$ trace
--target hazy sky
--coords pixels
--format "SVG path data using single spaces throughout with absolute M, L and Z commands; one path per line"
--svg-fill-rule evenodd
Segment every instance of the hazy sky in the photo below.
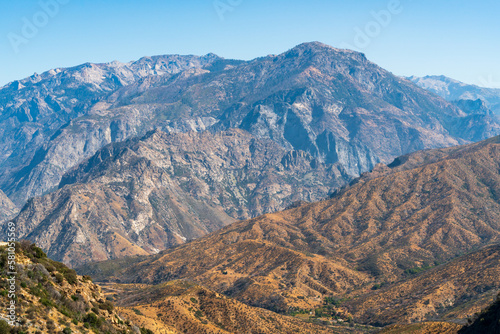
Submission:
M 353 48 L 365 53 L 369 59 L 398 75 L 418 75 L 443 74 L 468 83 L 500 88 L 500 19 L 500 2 L 496 0 L 471 1 L 467 0 L 432 1 L 428 0 L 341 0 L 266 0 L 99 0 L 33 0 L 11 1 L 1 0 L 0 16 L 0 85 L 57 67 L 66 67 L 88 62 L 130 61 L 145 56 L 174 53 L 202 55 L 211 52 L 227 58 L 250 59 L 264 55 L 281 53 L 302 42 L 319 41 L 336 47 Z

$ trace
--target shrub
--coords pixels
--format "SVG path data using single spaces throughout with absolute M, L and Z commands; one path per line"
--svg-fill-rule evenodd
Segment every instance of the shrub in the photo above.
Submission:
M 325 297 L 324 300 L 324 304 L 327 305 L 332 305 L 338 307 L 341 305 L 341 300 L 338 299 L 333 297 Z
M 91 312 L 87 314 L 84 319 L 83 318 L 84 323 L 88 324 L 92 327 L 94 327 L 99 328 L 102 324 L 102 320 L 94 313 Z
M 62 274 L 58 273 L 56 273 L 55 276 L 57 283 L 62 284 L 64 281 L 64 276 Z
M 109 301 L 105 301 L 105 302 L 99 305 L 99 308 L 103 310 L 105 310 L 109 312 L 112 312 L 114 308 L 114 307 L 113 303 Z
M 8 334 L 12 331 L 10 331 L 10 327 L 8 323 L 4 320 L 0 320 L 0 334 Z
M 78 282 L 77 275 L 75 271 L 71 269 L 68 269 L 63 273 L 64 277 L 70 284 L 74 285 Z
M 47 257 L 46 253 L 41 249 L 40 248 L 33 245 L 33 248 L 32 253 L 35 258 L 40 259 Z
M 55 305 L 52 302 L 52 301 L 45 297 L 41 297 L 39 301 L 40 301 L 41 304 L 47 307 L 52 307 Z

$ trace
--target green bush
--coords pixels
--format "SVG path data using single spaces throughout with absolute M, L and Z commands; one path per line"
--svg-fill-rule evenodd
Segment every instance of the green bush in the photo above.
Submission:
M 7 334 L 11 333 L 9 324 L 4 320 L 0 320 L 0 334 Z
M 75 271 L 71 269 L 68 269 L 63 273 L 64 277 L 68 282 L 69 283 L 73 285 L 76 285 L 77 281 L 78 283 L 77 275 Z
M 332 305 L 338 307 L 341 305 L 342 301 L 334 297 L 325 297 L 324 300 L 324 304 L 327 305 Z
M 109 312 L 112 312 L 114 308 L 114 307 L 113 303 L 109 301 L 105 301 L 105 302 L 99 305 L 99 308 L 103 310 L 105 310 Z
M 137 314 L 137 315 L 141 315 L 142 317 L 143 313 L 138 309 L 134 308 L 131 310 L 135 311 L 133 312 Z
M 94 313 L 91 312 L 87 314 L 84 319 L 83 318 L 84 323 L 88 324 L 92 327 L 98 328 L 101 327 L 102 323 L 102 319 L 101 319 Z
M 64 281 L 64 276 L 62 274 L 58 273 L 56 273 L 55 276 L 57 283 L 62 284 Z
M 53 307 L 54 305 L 52 301 L 45 297 L 41 297 L 39 301 L 42 305 L 49 307 Z
M 40 248 L 33 245 L 33 248 L 32 253 L 35 258 L 39 259 L 46 258 L 47 256 L 45 252 Z

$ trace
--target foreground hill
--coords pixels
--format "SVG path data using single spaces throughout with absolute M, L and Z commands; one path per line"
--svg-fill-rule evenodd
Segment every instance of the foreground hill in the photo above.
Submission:
M 324 297 L 356 296 L 369 291 L 377 283 L 392 283 L 442 262 L 446 262 L 466 252 L 500 241 L 500 136 L 480 143 L 446 149 L 424 151 L 399 158 L 388 167 L 379 166 L 371 173 L 363 176 L 353 185 L 337 193 L 332 199 L 236 223 L 204 237 L 154 256 L 134 259 L 128 266 L 122 261 L 120 270 L 106 271 L 113 264 L 103 263 L 87 267 L 83 270 L 102 279 L 139 283 L 159 283 L 181 278 L 194 281 L 251 305 L 287 312 L 294 308 L 320 307 Z M 463 290 L 457 290 L 457 299 L 438 302 L 445 306 L 459 306 Z M 482 290 L 478 284 L 478 291 L 472 293 L 476 297 Z M 437 301 L 429 309 L 440 307 Z M 359 314 L 359 318 L 371 317 Z
M 75 68 L 52 71 L 10 84 L 0 90 L 0 139 L 2 155 L 0 159 L 0 187 L 20 208 L 30 197 L 42 195 L 57 186 L 63 174 L 107 144 L 145 133 L 155 127 L 170 132 L 194 130 L 242 128 L 260 139 L 271 139 L 287 150 L 302 150 L 327 163 L 340 163 L 350 176 L 356 176 L 371 169 L 379 162 L 387 163 L 397 156 L 422 149 L 444 147 L 476 141 L 500 134 L 500 124 L 497 119 L 483 114 L 471 114 L 404 79 L 395 76 L 366 59 L 365 55 L 353 51 L 336 49 L 320 43 L 305 43 L 281 54 L 244 61 L 225 60 L 212 55 L 202 57 L 186 56 L 164 56 L 144 59 L 128 64 L 86 64 Z
M 16 252 L 17 270 L 15 291 L 16 295 L 16 312 L 18 324 L 15 328 L 11 328 L 3 317 L 4 311 L 0 323 L 0 329 L 2 333 L 87 333 L 92 330 L 98 333 L 123 334 L 130 333 L 146 333 L 129 321 L 119 316 L 113 304 L 106 300 L 100 288 L 91 281 L 89 277 L 81 277 L 61 263 L 51 260 L 37 247 L 25 241 L 16 244 Z M 0 283 L 2 290 L 0 297 L 0 305 L 5 311 L 11 302 L 7 292 L 11 290 L 8 272 L 7 250 L 5 246 L 0 246 L 0 262 L 1 268 Z
M 65 175 L 57 191 L 29 201 L 15 220 L 19 237 L 31 240 L 41 246 L 53 258 L 74 266 L 89 262 L 135 255 L 151 254 L 202 236 L 219 229 L 238 219 L 245 219 L 273 211 L 282 210 L 296 201 L 316 201 L 327 197 L 330 192 L 345 183 L 347 175 L 339 165 L 325 165 L 304 151 L 288 152 L 270 140 L 259 140 L 242 130 L 235 129 L 214 134 L 210 132 L 167 134 L 160 131 L 153 132 L 144 137 L 108 146 Z
M 500 333 L 500 294 L 496 300 L 497 301 L 482 312 L 476 313 L 474 321 L 465 326 L 461 326 L 457 324 L 449 322 L 427 322 L 408 325 L 397 325 L 389 326 L 380 332 L 382 334 L 461 334 L 496 334 Z
M 487 309 L 483 312 L 477 315 L 475 321 L 471 325 L 466 327 L 459 331 L 459 334 L 500 334 L 500 295 L 498 295 L 496 301 Z

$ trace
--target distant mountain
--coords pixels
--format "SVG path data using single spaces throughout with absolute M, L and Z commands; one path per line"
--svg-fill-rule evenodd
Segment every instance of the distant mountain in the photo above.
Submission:
M 246 130 L 259 139 L 271 139 L 287 150 L 301 150 L 326 163 L 340 163 L 351 177 L 371 169 L 379 162 L 389 162 L 397 156 L 421 149 L 450 146 L 484 139 L 500 133 L 499 120 L 488 115 L 468 113 L 406 80 L 395 76 L 367 60 L 363 54 L 347 50 L 341 50 L 317 42 L 300 45 L 280 55 L 263 57 L 248 61 L 226 60 L 213 55 L 201 56 L 164 56 L 142 59 L 134 63 L 88 64 L 69 69 L 59 69 L 12 83 L 0 89 L 0 139 L 2 155 L 0 159 L 0 188 L 20 207 L 31 197 L 39 196 L 57 187 L 63 174 L 107 144 L 140 135 L 157 127 L 168 132 L 202 131 L 208 129 L 215 131 L 237 128 Z
M 0 187 L 21 207 L 29 197 L 41 194 L 57 185 L 63 173 L 80 161 L 94 154 L 96 150 L 111 142 L 123 140 L 130 136 L 137 135 L 145 125 L 133 119 L 141 116 L 129 111 L 129 121 L 125 123 L 121 121 L 118 113 L 106 116 L 102 113 L 110 96 L 118 89 L 152 76 L 171 75 L 189 69 L 203 67 L 219 58 L 210 54 L 203 57 L 170 55 L 166 56 L 146 57 L 131 63 L 85 64 L 70 68 L 62 68 L 51 70 L 40 75 L 36 74 L 28 78 L 10 83 L 0 89 L 0 179 Z
M 469 252 L 500 241 L 500 136 L 479 143 L 451 148 L 421 151 L 398 158 L 388 166 L 380 165 L 334 195 L 331 199 L 235 223 L 209 235 L 153 256 L 121 261 L 119 265 L 107 262 L 87 266 L 81 270 L 102 279 L 120 282 L 157 284 L 175 279 L 191 280 L 251 305 L 282 312 L 319 307 L 325 297 L 350 298 L 354 301 L 341 304 L 346 307 L 382 283 L 388 284 L 384 299 L 378 294 L 367 307 L 357 306 L 353 309 L 358 318 L 367 322 L 392 322 L 391 314 L 399 312 L 410 320 L 444 314 L 448 307 L 459 307 L 489 290 L 499 288 L 497 250 L 493 248 L 467 258 L 463 262 L 432 271 L 416 280 L 398 285 L 400 281 Z M 446 287 L 449 298 L 439 295 Z M 434 300 L 427 307 L 425 301 L 430 298 Z M 452 282 L 454 269 L 458 277 Z
M 19 211 L 18 209 L 6 195 L 0 190 L 0 222 L 2 222 L 11 218 L 14 218 L 15 216 Z
M 315 201 L 325 198 L 335 189 L 345 184 L 349 177 L 340 165 L 325 165 L 305 151 L 286 151 L 271 140 L 258 140 L 243 130 L 233 129 L 215 134 L 210 132 L 169 134 L 156 130 L 143 137 L 109 145 L 64 175 L 57 191 L 28 201 L 16 219 L 18 237 L 34 241 L 46 250 L 50 256 L 73 266 L 89 262 L 134 255 L 153 254 L 165 249 L 208 234 L 238 219 L 246 219 L 269 212 L 281 210 L 298 201 Z
M 495 113 L 495 114 L 500 115 L 500 88 L 486 88 L 474 85 L 467 84 L 450 78 L 445 76 L 431 76 L 419 77 L 413 76 L 408 78 L 410 80 L 419 86 L 440 96 L 449 101 L 468 100 L 472 100 L 474 101 L 479 99 L 485 102 L 485 105 Z

